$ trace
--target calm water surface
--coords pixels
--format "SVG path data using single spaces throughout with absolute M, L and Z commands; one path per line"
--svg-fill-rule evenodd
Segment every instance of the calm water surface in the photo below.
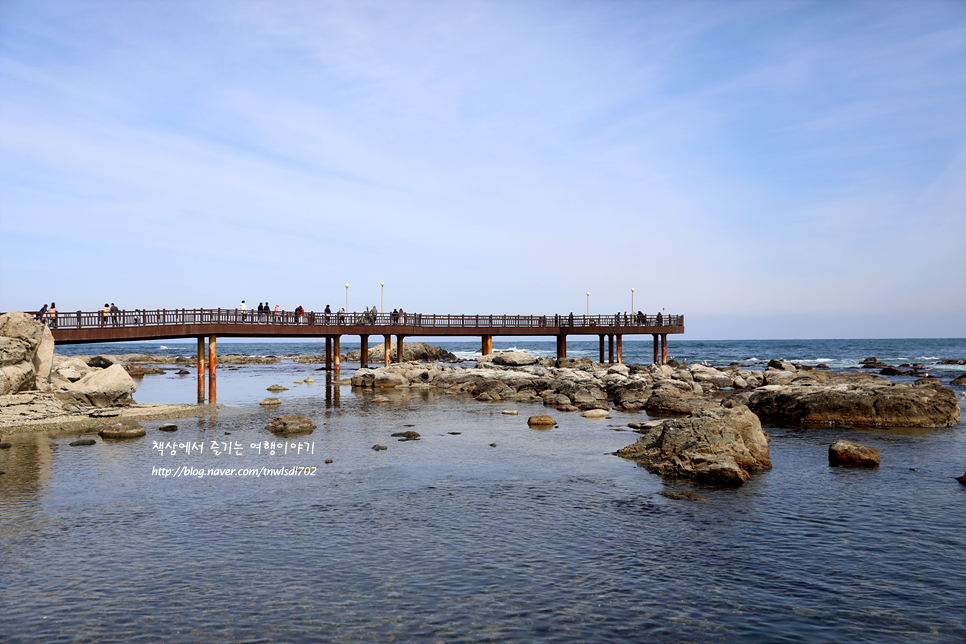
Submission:
M 544 431 L 527 429 L 526 417 L 548 411 L 542 406 L 439 396 L 430 390 L 391 393 L 389 404 L 374 404 L 372 394 L 330 385 L 314 366 L 287 364 L 221 370 L 217 412 L 180 421 L 174 434 L 157 431 L 163 421 L 145 421 L 146 438 L 70 448 L 76 435 L 13 435 L 14 448 L 0 451 L 0 609 L 0 641 L 9 642 L 748 642 L 966 642 L 966 488 L 952 479 L 966 469 L 965 427 L 923 430 L 769 429 L 774 467 L 735 490 L 718 490 L 660 479 L 611 453 L 638 438 L 625 425 L 647 416 L 614 412 L 608 421 L 555 412 L 559 427 Z M 883 466 L 874 472 L 828 468 L 826 447 L 837 438 L 857 440 L 882 450 Z M 289 438 L 289 454 L 250 447 L 279 440 L 263 427 L 281 412 L 309 415 L 319 426 L 312 435 Z M 194 395 L 193 376 L 145 376 L 136 398 L 142 402 L 184 402 Z M 160 469 L 275 469 L 315 466 L 315 476 L 157 476 Z M 266 410 L 256 404 L 274 382 L 287 386 L 281 409 Z M 657 494 L 669 488 L 699 491 L 705 501 L 671 501 Z M 399 442 L 389 434 L 410 428 L 422 434 L 419 441 Z M 292 383 L 309 374 L 319 379 L 311 385 Z M 158 441 L 189 445 L 161 450 Z M 214 453 L 226 443 L 239 454 Z

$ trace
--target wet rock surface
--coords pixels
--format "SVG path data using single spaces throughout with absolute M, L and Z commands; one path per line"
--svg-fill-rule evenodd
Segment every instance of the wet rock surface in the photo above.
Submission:
M 290 414 L 277 417 L 266 426 L 268 430 L 278 434 L 294 434 L 311 433 L 316 427 L 315 423 L 310 419 L 304 416 Z
M 635 443 L 618 451 L 616 455 L 637 461 L 653 473 L 669 478 L 690 478 L 704 483 L 727 486 L 739 486 L 749 478 L 749 471 L 771 469 L 768 438 L 761 428 L 760 420 L 746 407 L 740 406 L 732 409 L 723 408 L 700 410 L 685 418 L 664 421 L 652 428 Z
M 840 467 L 874 468 L 880 466 L 880 454 L 878 450 L 868 446 L 845 440 L 839 440 L 828 447 L 829 466 Z

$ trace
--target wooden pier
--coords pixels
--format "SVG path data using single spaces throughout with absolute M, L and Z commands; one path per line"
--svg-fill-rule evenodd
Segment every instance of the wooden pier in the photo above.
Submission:
M 555 337 L 557 358 L 567 358 L 567 336 L 598 336 L 600 362 L 622 363 L 623 336 L 652 334 L 654 345 L 654 363 L 667 363 L 667 334 L 684 334 L 684 316 L 662 314 L 562 315 L 444 315 L 411 313 L 387 314 L 362 313 L 272 312 L 245 311 L 234 309 L 163 309 L 110 312 L 60 312 L 50 324 L 56 344 L 72 344 L 197 338 L 198 372 L 198 401 L 205 402 L 204 378 L 207 352 L 208 398 L 214 404 L 216 396 L 217 337 L 325 339 L 325 369 L 331 371 L 340 371 L 340 344 L 342 336 L 359 336 L 361 341 L 361 367 L 367 367 L 369 336 L 383 336 L 385 344 L 384 364 L 390 365 L 390 344 L 395 335 L 397 345 L 397 361 L 402 361 L 404 338 L 480 336 L 482 355 L 493 353 L 493 336 Z

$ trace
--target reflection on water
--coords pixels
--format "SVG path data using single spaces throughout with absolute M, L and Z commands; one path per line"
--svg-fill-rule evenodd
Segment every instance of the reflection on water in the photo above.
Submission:
M 74 435 L 14 435 L 14 448 L 0 452 L 0 546 L 0 601 L 4 609 L 3 642 L 92 642 L 110 641 L 381 642 L 747 642 L 952 642 L 966 639 L 962 589 L 966 580 L 966 542 L 961 525 L 966 489 L 951 479 L 966 469 L 964 428 L 918 431 L 771 428 L 773 470 L 755 476 L 740 490 L 713 490 L 662 480 L 610 454 L 638 437 L 616 429 L 644 416 L 614 413 L 611 420 L 592 421 L 573 414 L 556 414 L 560 427 L 547 431 L 528 429 L 526 417 L 547 411 L 543 406 L 458 400 L 430 389 L 383 392 L 354 391 L 302 366 L 276 364 L 219 373 L 219 407 L 206 417 L 179 419 L 177 433 L 158 432 L 163 421 L 146 421 L 146 438 L 70 448 Z M 882 450 L 883 466 L 874 472 L 828 468 L 826 447 L 837 438 L 857 440 Z M 259 451 L 252 446 L 280 441 L 263 427 L 283 412 L 309 415 L 319 427 L 309 436 L 292 436 L 283 443 L 311 443 L 311 452 Z M 137 398 L 147 403 L 194 393 L 194 382 L 145 377 Z M 208 475 L 208 471 L 280 469 L 315 466 L 315 475 Z M 273 382 L 287 387 L 281 408 L 263 409 L 257 404 Z M 671 501 L 656 494 L 667 487 L 698 490 L 704 502 Z M 421 434 L 419 441 L 399 442 L 389 435 L 408 428 Z M 242 451 L 216 454 L 211 443 L 238 442 Z M 154 473 L 184 466 L 205 475 L 177 476 Z M 174 453 L 153 447 L 159 441 L 178 443 Z M 318 378 L 314 385 L 293 384 L 308 375 Z M 499 413 L 510 406 L 520 411 L 516 417 Z

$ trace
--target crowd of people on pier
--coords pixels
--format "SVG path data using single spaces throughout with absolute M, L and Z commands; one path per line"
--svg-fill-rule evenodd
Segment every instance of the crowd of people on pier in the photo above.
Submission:
M 386 324 L 395 325 L 420 324 L 422 316 L 405 312 L 401 307 L 387 314 L 380 314 L 376 306 L 357 312 L 348 312 L 342 307 L 335 314 L 327 303 L 323 313 L 307 312 L 301 304 L 290 311 L 283 310 L 279 304 L 271 305 L 268 301 L 260 302 L 253 311 L 248 308 L 246 301 L 242 300 L 234 312 L 234 316 L 224 320 L 229 322 L 287 324 L 329 325 L 334 323 L 340 325 L 369 325 Z M 592 326 L 612 323 L 616 326 L 646 326 L 649 320 L 657 326 L 664 326 L 666 319 L 661 311 L 654 316 L 648 316 L 641 311 L 618 313 L 613 316 L 587 316 L 588 320 L 576 320 L 573 312 L 566 316 L 554 315 L 552 319 L 553 326 L 575 326 L 575 322 Z M 119 309 L 114 303 L 106 303 L 97 310 L 100 327 L 140 324 L 149 312 L 135 309 L 133 313 Z M 36 314 L 36 319 L 53 329 L 58 326 L 58 310 L 55 303 L 43 305 Z M 539 316 L 539 326 L 546 326 L 549 321 L 546 316 Z M 232 315 L 231 309 L 218 309 L 225 315 Z

